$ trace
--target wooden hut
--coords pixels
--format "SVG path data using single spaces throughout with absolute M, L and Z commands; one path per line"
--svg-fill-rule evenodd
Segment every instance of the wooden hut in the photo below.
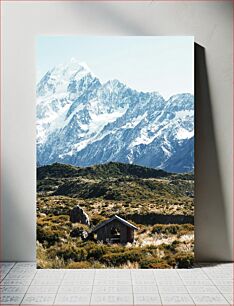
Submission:
M 92 233 L 97 235 L 97 239 L 98 241 L 102 241 L 105 243 L 118 243 L 125 244 L 129 242 L 131 243 L 134 242 L 134 231 L 137 230 L 137 227 L 120 217 L 116 215 L 114 215 L 114 216 L 107 220 L 97 225 L 92 231 Z

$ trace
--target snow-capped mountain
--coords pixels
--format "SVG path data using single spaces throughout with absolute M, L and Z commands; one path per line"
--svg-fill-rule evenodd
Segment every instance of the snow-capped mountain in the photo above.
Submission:
M 114 161 L 141 165 L 156 168 L 160 168 L 172 172 L 186 172 L 193 171 L 194 163 L 194 99 L 192 95 L 187 93 L 174 95 L 167 102 L 158 92 L 139 92 L 129 87 L 117 80 L 111 80 L 103 84 L 90 70 L 86 64 L 80 63 L 72 59 L 68 64 L 58 66 L 47 72 L 37 85 L 37 162 L 42 165 L 59 162 L 82 166 L 86 166 Z

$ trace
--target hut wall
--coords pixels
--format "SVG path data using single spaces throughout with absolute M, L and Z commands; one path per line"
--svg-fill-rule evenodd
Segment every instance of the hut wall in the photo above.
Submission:
M 103 227 L 98 230 L 97 233 L 97 240 L 105 242 L 112 238 L 112 228 L 114 227 L 118 229 L 120 233 L 120 243 L 125 243 L 134 241 L 133 240 L 133 230 L 117 220 L 113 220 L 113 221 L 107 224 Z

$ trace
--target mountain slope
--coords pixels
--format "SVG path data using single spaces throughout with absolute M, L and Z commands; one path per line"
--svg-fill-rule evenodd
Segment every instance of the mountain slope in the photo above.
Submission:
M 117 80 L 111 80 L 102 85 L 85 64 L 80 64 L 72 59 L 70 63 L 56 67 L 47 73 L 37 85 L 37 159 L 39 164 L 43 165 L 58 162 L 81 166 L 89 166 L 97 164 L 107 163 L 112 161 L 125 163 L 136 164 L 153 168 L 160 168 L 170 172 L 188 172 L 193 171 L 194 159 L 194 100 L 191 94 L 179 94 L 172 97 L 166 102 L 158 92 L 143 93 L 132 89 Z

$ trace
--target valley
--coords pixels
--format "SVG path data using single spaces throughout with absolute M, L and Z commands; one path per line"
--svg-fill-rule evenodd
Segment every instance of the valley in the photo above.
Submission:
M 194 207 L 193 195 L 194 185 L 194 177 L 193 173 L 175 174 L 159 170 L 133 165 L 112 162 L 88 167 L 78 167 L 57 163 L 37 168 L 37 249 L 38 267 L 43 268 L 133 268 L 188 267 L 193 263 L 194 229 L 193 223 Z M 134 242 L 125 245 L 117 244 L 108 244 L 87 238 L 87 236 L 95 226 L 112 217 L 113 215 L 117 215 L 137 226 Z M 72 223 L 69 216 L 72 209 L 78 205 L 83 209 L 88 216 L 90 224 Z

